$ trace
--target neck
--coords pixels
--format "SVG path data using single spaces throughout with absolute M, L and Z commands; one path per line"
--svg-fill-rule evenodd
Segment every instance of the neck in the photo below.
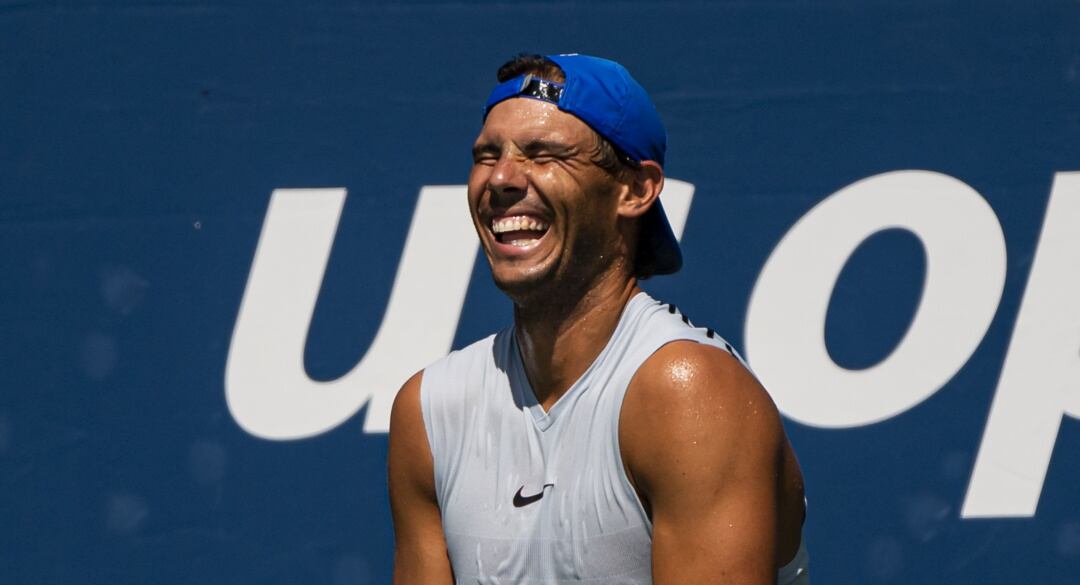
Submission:
M 625 305 L 640 289 L 635 278 L 630 276 L 625 278 L 606 279 L 581 292 L 526 305 L 515 304 L 516 337 L 528 378 L 538 401 L 546 411 L 580 378 L 604 348 L 616 328 Z

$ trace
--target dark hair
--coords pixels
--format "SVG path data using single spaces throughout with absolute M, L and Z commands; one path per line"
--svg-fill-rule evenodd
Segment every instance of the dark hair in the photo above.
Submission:
M 565 74 L 558 64 L 542 55 L 522 53 L 503 64 L 497 71 L 497 81 L 501 83 L 525 74 L 532 74 L 549 81 L 560 83 L 565 82 Z M 595 131 L 598 146 L 597 151 L 590 160 L 605 172 L 617 178 L 634 169 L 640 168 L 640 163 L 619 149 L 607 139 Z M 656 273 L 657 260 L 654 250 L 641 244 L 648 239 L 639 231 L 634 258 L 634 273 L 637 278 L 647 279 Z M 645 230 L 645 224 L 639 221 L 639 230 Z

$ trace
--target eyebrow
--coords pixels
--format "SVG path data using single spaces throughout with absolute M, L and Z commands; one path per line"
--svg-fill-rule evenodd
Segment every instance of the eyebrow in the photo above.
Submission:
M 522 151 L 527 155 L 533 155 L 540 152 L 546 152 L 557 155 L 573 154 L 577 149 L 573 146 L 562 142 L 537 139 L 530 141 L 523 145 Z

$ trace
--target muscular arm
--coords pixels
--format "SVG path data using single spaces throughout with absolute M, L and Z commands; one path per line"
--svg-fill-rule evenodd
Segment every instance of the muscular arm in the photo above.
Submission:
M 626 469 L 653 518 L 653 576 L 655 585 L 687 583 L 722 583 L 726 585 L 775 584 L 778 566 L 791 559 L 798 547 L 802 516 L 802 479 L 781 426 L 778 411 L 764 390 L 736 359 L 716 348 L 684 341 L 665 345 L 640 368 L 628 390 L 620 420 L 620 438 Z
M 395 532 L 394 585 L 449 585 L 454 582 L 447 552 L 435 493 L 433 463 L 420 408 L 420 384 L 423 373 L 417 373 L 405 383 L 396 397 L 391 414 L 388 462 L 389 493 Z

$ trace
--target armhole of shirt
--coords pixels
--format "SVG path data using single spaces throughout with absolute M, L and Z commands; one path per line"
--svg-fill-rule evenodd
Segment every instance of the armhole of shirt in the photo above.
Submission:
M 806 544 L 805 526 L 801 534 L 799 548 L 792 560 L 778 570 L 777 585 L 809 585 L 809 557 Z
M 425 368 L 421 378 L 420 393 L 420 400 L 422 419 L 425 434 L 432 459 L 435 488 L 437 497 L 441 502 L 442 494 L 443 476 L 440 463 L 441 459 L 437 453 L 435 437 L 436 431 L 434 424 L 435 417 L 433 412 L 432 397 L 432 388 L 438 375 L 432 372 L 433 367 Z

